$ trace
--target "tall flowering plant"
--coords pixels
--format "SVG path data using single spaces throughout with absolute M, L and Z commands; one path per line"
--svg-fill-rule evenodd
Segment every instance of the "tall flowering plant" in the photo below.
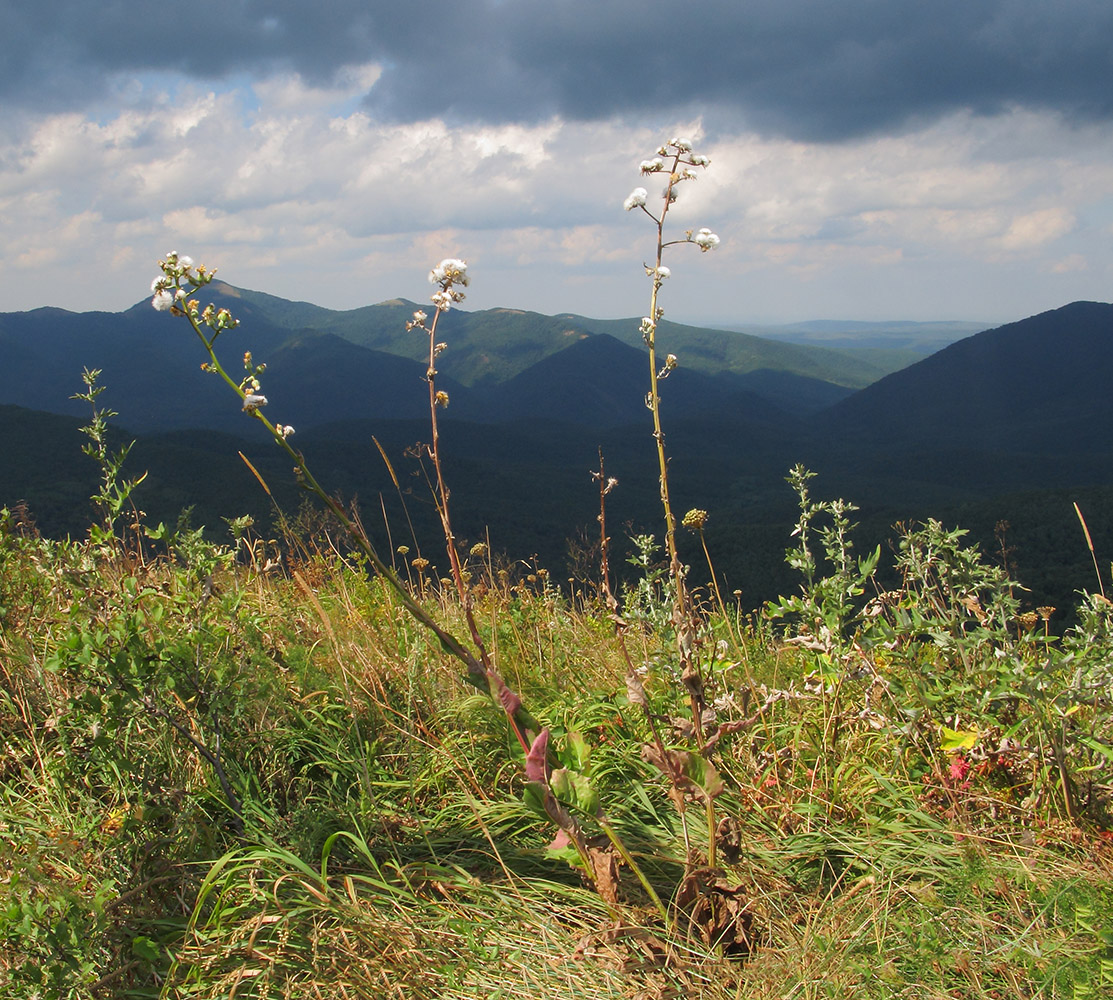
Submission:
M 660 305 L 661 288 L 672 272 L 664 263 L 665 250 L 688 244 L 705 253 L 718 247 L 721 239 L 709 229 L 687 230 L 682 238 L 666 239 L 666 221 L 683 185 L 695 180 L 710 163 L 709 156 L 694 153 L 691 140 L 677 136 L 659 148 L 654 156 L 640 163 L 642 176 L 661 175 L 665 180 L 660 201 L 651 203 L 647 188 L 637 186 L 624 201 L 624 209 L 645 214 L 655 225 L 656 237 L 653 261 L 643 265 L 651 286 L 649 314 L 642 319 L 640 331 L 648 349 L 649 389 L 645 401 L 651 412 L 659 472 L 660 497 L 663 509 L 672 601 L 671 619 L 676 633 L 680 677 L 688 696 L 697 754 L 666 748 L 654 725 L 647 697 L 636 670 L 626 678 L 630 702 L 642 706 L 653 733 L 654 745 L 645 747 L 644 755 L 667 776 L 673 787 L 673 799 L 679 809 L 687 841 L 686 802 L 691 795 L 704 802 L 707 831 L 707 870 L 713 870 L 716 863 L 717 820 L 714 800 L 723 787 L 715 770 L 702 754 L 715 742 L 704 734 L 707 695 L 697 653 L 698 621 L 686 582 L 686 570 L 680 559 L 676 540 L 677 518 L 671 500 L 667 454 L 661 416 L 661 385 L 679 367 L 676 355 L 667 352 L 662 363 L 657 342 L 658 325 L 665 312 Z M 689 869 L 684 883 L 698 884 L 698 869 Z
M 649 315 L 642 319 L 640 332 L 648 349 L 650 389 L 645 400 L 652 414 L 654 440 L 658 457 L 660 494 L 665 521 L 666 548 L 673 591 L 673 621 L 677 635 L 682 679 L 689 694 L 697 739 L 703 744 L 702 719 L 705 703 L 702 680 L 694 653 L 695 627 L 694 614 L 676 541 L 677 519 L 671 500 L 668 473 L 668 460 L 661 417 L 661 384 L 678 366 L 678 358 L 670 353 L 660 362 L 657 339 L 658 325 L 665 312 L 659 304 L 661 288 L 672 270 L 663 263 L 666 249 L 681 245 L 692 245 L 702 252 L 714 250 L 720 243 L 719 237 L 709 229 L 687 230 L 682 238 L 666 239 L 666 218 L 677 199 L 682 186 L 697 179 L 698 171 L 710 166 L 710 157 L 693 152 L 692 141 L 679 136 L 660 147 L 654 156 L 640 163 L 642 176 L 662 176 L 665 182 L 660 201 L 652 203 L 645 187 L 636 187 L 624 201 L 626 211 L 639 211 L 652 221 L 656 229 L 654 261 L 643 265 L 651 284 Z
M 339 502 L 323 489 L 311 472 L 302 453 L 289 443 L 295 428 L 271 421 L 262 410 L 270 404 L 261 387 L 267 365 L 255 362 L 250 351 L 243 354 L 245 375 L 239 382 L 228 373 L 215 350 L 218 338 L 240 325 L 227 308 L 203 307 L 194 295 L 213 280 L 217 271 L 195 264 L 191 257 L 171 251 L 159 263 L 161 274 L 152 282 L 153 308 L 187 320 L 208 356 L 201 369 L 220 377 L 238 396 L 245 414 L 263 424 L 280 447 L 294 460 L 294 474 L 301 485 L 320 499 L 331 510 L 376 571 L 396 591 L 412 616 L 435 634 L 444 649 L 465 664 L 469 681 L 484 690 L 492 690 L 509 714 L 521 741 L 526 742 L 525 731 L 536 724 L 515 700 L 502 695 L 503 682 L 487 661 L 483 649 L 471 650 L 437 623 L 415 599 L 390 566 L 385 563 L 360 527 Z M 448 264 L 458 265 L 447 281 L 437 281 L 438 289 L 432 297 L 437 317 L 464 296 L 455 286 L 467 283 L 463 276 L 466 266 L 461 260 L 441 263 L 441 270 Z
M 448 346 L 435 338 L 440 317 L 465 298 L 464 288 L 469 284 L 466 261 L 448 257 L 431 270 L 429 280 L 437 289 L 430 298 L 435 311 L 431 320 L 424 310 L 415 311 L 406 328 L 426 333 L 430 341 L 427 372 L 432 440 L 426 449 L 435 469 L 435 497 L 453 578 L 468 625 L 470 644 L 466 644 L 440 625 L 415 599 L 391 567 L 386 564 L 356 520 L 316 481 L 301 452 L 291 446 L 292 427 L 271 421 L 262 410 L 270 404 L 261 387 L 266 366 L 255 362 L 250 352 L 244 354 L 245 375 L 238 383 L 225 369 L 216 351 L 217 338 L 240 325 L 227 309 L 205 306 L 192 296 L 214 279 L 215 272 L 172 250 L 159 264 L 161 274 L 152 282 L 152 305 L 156 310 L 187 319 L 208 356 L 201 369 L 221 377 L 238 396 L 245 414 L 261 422 L 294 462 L 294 472 L 300 484 L 319 498 L 333 513 L 377 573 L 393 588 L 410 614 L 435 635 L 445 650 L 463 663 L 470 683 L 491 695 L 504 712 L 526 758 L 527 802 L 559 828 L 555 846 L 570 846 L 589 876 L 595 877 L 595 866 L 580 819 L 569 809 L 595 820 L 629 866 L 637 873 L 664 918 L 664 908 L 641 871 L 602 816 L 595 794 L 582 776 L 550 767 L 549 730 L 540 726 L 494 666 L 479 631 L 454 536 L 440 454 L 438 411 L 450 403 L 447 392 L 436 389 L 436 359 Z

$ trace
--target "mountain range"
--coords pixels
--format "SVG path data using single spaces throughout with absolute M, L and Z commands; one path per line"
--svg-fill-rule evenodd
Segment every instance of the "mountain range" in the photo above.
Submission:
M 752 592 L 782 579 L 777 569 L 794 500 L 782 483 L 787 468 L 799 460 L 820 473 L 816 495 L 843 495 L 861 504 L 865 528 L 964 506 L 974 520 L 994 524 L 976 505 L 1015 518 L 1055 490 L 1105 489 L 1113 483 L 1113 438 L 1106 415 L 1113 365 L 1113 304 L 1080 302 L 960 339 L 894 372 L 887 348 L 786 343 L 741 333 L 661 323 L 658 349 L 679 355 L 680 365 L 661 385 L 676 506 L 708 508 L 724 572 Z M 496 529 L 507 552 L 559 562 L 578 533 L 589 547 L 596 503 L 588 475 L 603 450 L 608 471 L 621 479 L 608 516 L 626 532 L 658 529 L 656 470 L 645 402 L 646 358 L 636 320 L 601 320 L 498 309 L 475 312 L 455 310 L 441 317 L 437 387 L 450 395 L 443 433 L 458 521 L 473 539 Z M 46 531 L 80 531 L 95 470 L 79 450 L 78 417 L 87 417 L 88 404 L 68 398 L 81 388 L 81 367 L 103 369 L 101 403 L 119 412 L 120 437 L 139 437 L 129 464 L 151 472 L 141 492 L 145 509 L 167 519 L 192 503 L 206 524 L 250 510 L 265 519 L 270 505 L 235 452 L 247 453 L 284 505 L 298 503 L 286 464 L 217 378 L 199 370 L 204 354 L 185 321 L 156 314 L 145 300 L 123 313 L 74 313 L 52 308 L 0 315 L 0 446 L 6 458 L 0 477 L 0 505 L 26 498 Z M 406 448 L 427 436 L 426 338 L 404 327 L 417 305 L 400 299 L 343 313 L 214 282 L 212 300 L 231 309 L 242 325 L 217 342 L 232 377 L 243 349 L 268 365 L 262 381 L 272 419 L 291 424 L 319 479 L 349 497 L 377 498 L 389 530 L 411 515 L 436 532 L 420 487 L 401 511 L 416 465 Z M 868 341 L 877 331 L 856 326 L 824 332 Z M 961 323 L 924 331 L 926 340 L 962 334 Z M 1055 525 L 1074 509 L 1055 500 Z M 405 478 L 400 497 L 389 474 L 395 469 Z

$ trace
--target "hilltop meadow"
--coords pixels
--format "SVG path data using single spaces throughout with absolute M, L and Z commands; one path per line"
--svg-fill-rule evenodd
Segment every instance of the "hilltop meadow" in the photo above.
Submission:
M 387 304 L 406 351 L 358 356 L 337 330 L 297 334 L 240 322 L 265 306 L 296 330 L 328 317 L 311 305 L 239 293 L 183 253 L 165 254 L 142 310 L 96 318 L 100 338 L 158 323 L 158 366 L 175 357 L 207 381 L 195 396 L 154 381 L 137 390 L 137 411 L 172 395 L 139 446 L 117 429 L 92 362 L 75 397 L 92 484 L 71 469 L 63 441 L 79 436 L 73 417 L 6 406 L 15 462 L 49 471 L 35 489 L 0 499 L 0 987 L 4 998 L 504 998 L 671 1000 L 675 998 L 1102 998 L 1113 985 L 1113 616 L 1102 507 L 1104 442 L 1075 452 L 1061 444 L 1090 413 L 1099 367 L 1074 381 L 1076 406 L 1028 353 L 1022 371 L 1047 391 L 1015 401 L 1003 379 L 954 415 L 978 440 L 935 440 L 933 404 L 954 370 L 1058 330 L 1058 357 L 1098 349 L 1112 307 L 1086 302 L 958 342 L 903 371 L 867 376 L 837 349 L 781 344 L 767 349 L 802 364 L 838 358 L 840 382 L 800 368 L 772 379 L 752 362 L 686 373 L 672 346 L 709 343 L 662 320 L 663 252 L 712 252 L 720 241 L 708 228 L 667 235 L 672 192 L 710 162 L 676 137 L 640 168 L 667 181 L 661 206 L 635 187 L 624 206 L 656 225 L 647 314 L 632 331 L 577 331 L 571 368 L 561 342 L 577 317 L 556 317 L 547 346 L 494 374 L 460 305 L 471 278 L 466 261 L 448 257 L 431 269 L 432 305 Z M 1045 540 L 1058 606 L 1016 580 L 1007 527 L 991 519 L 999 550 L 989 554 L 960 527 L 928 514 L 890 524 L 883 543 L 836 492 L 850 480 L 993 506 L 985 484 L 1001 469 L 1043 478 L 1033 524 L 1053 487 L 1070 491 L 1069 527 Z M 631 352 L 641 359 L 639 462 L 616 477 L 604 447 L 593 446 L 585 531 L 558 540 L 569 561 L 553 566 L 538 541 L 557 533 L 583 443 L 568 420 L 540 440 L 567 465 L 534 481 L 521 509 L 508 485 L 530 468 L 537 366 L 576 388 L 559 406 L 615 414 L 611 441 L 634 442 L 624 403 L 599 394 L 600 371 L 622 382 Z M 390 439 L 373 436 L 373 412 L 325 433 L 336 382 L 310 386 L 299 432 L 292 369 L 271 368 L 264 348 L 344 377 L 387 364 L 415 398 Z M 736 478 L 717 487 L 742 519 L 776 491 L 788 523 L 720 536 L 699 494 L 729 467 Z M 353 502 L 348 459 L 358 446 L 377 456 L 379 509 Z M 256 504 L 202 525 L 190 505 L 228 499 L 233 475 L 249 477 Z M 843 477 L 783 463 L 785 443 L 830 460 Z M 738 588 L 719 561 L 756 564 L 765 582 Z M 654 509 L 652 528 L 621 517 L 624 490 Z M 803 394 L 796 413 L 763 409 L 786 384 Z M 673 389 L 691 408 L 672 435 L 667 401 Z M 730 441 L 748 466 L 703 460 Z M 60 330 L 69 320 L 48 310 L 25 321 Z M 421 438 L 399 463 L 395 448 L 410 430 Z M 991 451 L 1020 429 L 1023 451 Z M 453 335 L 467 348 L 451 382 Z M 445 422 L 458 403 L 470 419 Z M 190 427 L 189 405 L 209 417 Z

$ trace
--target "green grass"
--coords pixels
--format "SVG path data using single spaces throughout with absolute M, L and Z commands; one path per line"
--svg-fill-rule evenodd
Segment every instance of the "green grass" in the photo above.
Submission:
M 642 751 L 653 741 L 644 714 L 627 699 L 625 658 L 610 620 L 596 608 L 572 606 L 543 582 L 476 572 L 476 615 L 502 674 L 552 732 L 554 753 L 589 776 L 610 824 L 669 910 L 667 927 L 628 867 L 599 890 L 546 846 L 556 832 L 524 803 L 523 755 L 500 710 L 461 679 L 459 667 L 404 615 L 392 592 L 334 555 L 298 562 L 296 576 L 245 566 L 200 543 L 144 560 L 19 535 L 9 520 L 0 534 L 0 989 L 4 997 L 573 998 L 992 997 L 1103 997 L 1113 982 L 1113 857 L 1107 813 L 1110 775 L 1101 692 L 1066 715 L 1068 760 L 1082 812 L 1067 816 L 1056 770 L 1026 755 L 1044 718 L 1033 694 L 999 718 L 997 702 L 979 706 L 956 655 L 915 634 L 887 647 L 859 639 L 826 654 L 789 642 L 767 622 L 708 619 L 702 663 L 720 723 L 739 723 L 707 754 L 724 786 L 716 801 L 717 869 L 706 870 L 707 824 L 699 792 L 677 796 Z M 673 677 L 672 637 L 639 626 L 625 635 L 665 743 L 679 750 L 687 701 Z M 938 740 L 941 724 L 954 729 L 1011 725 L 1022 746 L 1007 765 L 990 753 L 960 782 Z M 458 632 L 461 613 L 454 599 L 430 590 L 425 606 Z M 912 714 L 912 691 L 949 699 L 946 718 Z M 1041 646 L 1014 643 L 1008 655 L 1039 659 Z M 1000 656 L 970 665 L 980 684 Z M 594 847 L 604 847 L 600 826 L 585 819 Z M 1099 660 L 1113 650 L 1095 639 Z M 917 678 L 934 669 L 930 690 Z

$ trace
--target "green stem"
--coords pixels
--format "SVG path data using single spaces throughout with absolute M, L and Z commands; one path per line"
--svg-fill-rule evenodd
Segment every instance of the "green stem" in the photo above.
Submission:
M 450 495 L 443 474 L 439 442 L 438 404 L 435 379 L 436 341 L 435 334 L 442 310 L 438 308 L 429 329 L 429 355 L 427 373 L 431 430 L 431 443 L 428 450 L 433 463 L 436 482 L 435 504 L 441 521 L 451 573 L 464 614 L 470 637 L 485 676 L 491 676 L 493 668 L 475 618 L 471 592 L 465 582 L 450 517 L 449 499 Z M 518 731 L 517 736 L 528 754 L 528 745 L 524 741 L 522 734 Z
M 667 930 L 671 931 L 671 927 L 667 909 L 641 868 L 633 858 L 611 825 L 599 816 L 598 821 L 601 828 L 616 851 L 625 863 L 636 876 L 650 898 L 661 917 Z
M 708 868 L 716 868 L 716 828 L 717 824 L 713 798 L 708 795 L 705 802 L 708 827 Z

